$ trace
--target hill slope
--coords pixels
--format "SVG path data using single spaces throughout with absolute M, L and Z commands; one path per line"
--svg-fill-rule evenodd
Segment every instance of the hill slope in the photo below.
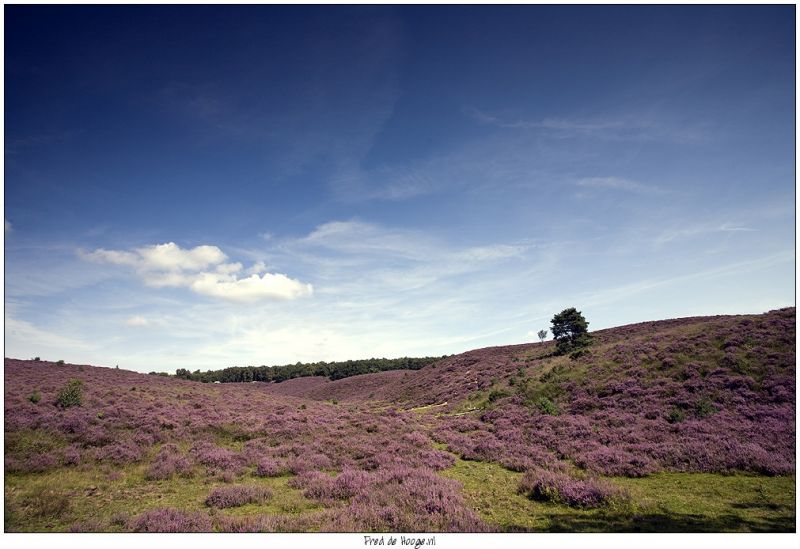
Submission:
M 795 310 L 791 308 L 760 315 L 691 318 L 639 324 L 595 332 L 590 353 L 578 359 L 552 356 L 553 343 L 488 348 L 453 356 L 416 371 L 391 371 L 337 380 L 302 378 L 281 383 L 206 384 L 106 368 L 5 359 L 5 476 L 6 530 L 199 531 L 316 531 L 651 530 L 655 531 L 794 530 L 795 449 Z M 59 392 L 74 378 L 84 384 L 81 406 L 57 406 Z M 689 485 L 696 496 L 683 500 Z
M 485 408 L 478 421 L 453 416 L 437 431 L 439 439 L 463 455 L 497 461 L 513 468 L 526 469 L 538 462 L 569 460 L 587 471 L 609 475 L 641 476 L 660 470 L 723 472 L 735 470 L 787 475 L 795 470 L 795 312 L 792 307 L 763 315 L 696 318 L 634 325 L 595 333 L 595 342 L 589 355 L 576 359 L 549 356 L 547 346 L 484 350 L 492 359 L 478 362 L 493 364 L 494 385 L 487 386 L 486 370 L 482 368 L 484 390 L 495 402 L 480 401 L 480 392 L 463 399 L 470 379 L 436 397 L 476 404 Z M 435 385 L 435 379 L 453 365 L 444 360 L 414 382 L 418 386 Z M 458 360 L 478 359 L 469 353 Z

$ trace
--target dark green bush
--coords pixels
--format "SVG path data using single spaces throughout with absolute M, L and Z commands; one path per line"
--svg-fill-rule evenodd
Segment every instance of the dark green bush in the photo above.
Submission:
M 668 414 L 666 419 L 670 423 L 677 423 L 681 422 L 685 419 L 685 415 L 684 411 L 677 407 L 673 407 Z
M 501 389 L 494 389 L 489 392 L 488 399 L 489 402 L 494 402 L 502 398 L 504 398 L 511 395 L 508 391 Z
M 57 395 L 56 404 L 62 408 L 68 408 L 74 406 L 79 406 L 82 404 L 83 390 L 83 382 L 77 379 L 73 379 L 68 382 Z
M 559 411 L 556 405 L 553 401 L 546 397 L 541 397 L 536 401 L 536 405 L 542 413 L 555 416 L 559 414 Z
M 39 402 L 41 400 L 41 396 L 39 392 L 35 391 L 29 395 L 28 398 L 29 401 L 35 404 Z
M 570 353 L 570 355 L 569 355 L 571 359 L 575 360 L 581 357 L 589 354 L 589 351 L 586 349 L 580 349 Z
M 702 418 L 710 415 L 718 411 L 712 402 L 708 397 L 703 397 L 696 403 L 695 408 L 695 413 L 697 417 Z

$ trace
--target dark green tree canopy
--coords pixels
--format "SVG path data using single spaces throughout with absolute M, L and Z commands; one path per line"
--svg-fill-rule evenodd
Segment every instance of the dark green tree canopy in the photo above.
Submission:
M 573 307 L 564 310 L 553 317 L 552 322 L 552 331 L 553 337 L 556 342 L 556 354 L 561 355 L 572 353 L 580 350 L 588 346 L 591 340 L 588 331 L 588 323 L 581 313 Z

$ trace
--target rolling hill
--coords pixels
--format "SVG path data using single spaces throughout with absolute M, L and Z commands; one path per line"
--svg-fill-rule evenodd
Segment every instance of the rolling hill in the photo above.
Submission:
M 5 359 L 5 494 L 7 531 L 728 531 L 794 531 L 795 509 L 795 308 L 758 315 L 699 317 L 642 323 L 594 332 L 590 351 L 576 359 L 554 355 L 552 342 L 481 349 L 445 358 L 418 370 L 395 370 L 335 380 L 311 376 L 275 383 L 207 384 L 100 367 Z M 79 380 L 79 405 L 65 405 L 64 392 L 71 380 Z

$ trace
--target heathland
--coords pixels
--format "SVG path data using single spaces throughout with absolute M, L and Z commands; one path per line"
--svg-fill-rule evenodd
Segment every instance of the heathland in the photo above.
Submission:
M 795 531 L 795 363 L 795 309 L 789 308 L 758 315 L 699 317 L 644 323 L 593 332 L 589 350 L 575 357 L 555 355 L 553 341 L 482 349 L 427 362 L 421 369 L 383 371 L 334 380 L 322 376 L 300 377 L 280 382 L 207 383 L 101 367 L 6 358 L 5 363 L 5 531 L 396 531 L 400 532 L 571 531 Z

